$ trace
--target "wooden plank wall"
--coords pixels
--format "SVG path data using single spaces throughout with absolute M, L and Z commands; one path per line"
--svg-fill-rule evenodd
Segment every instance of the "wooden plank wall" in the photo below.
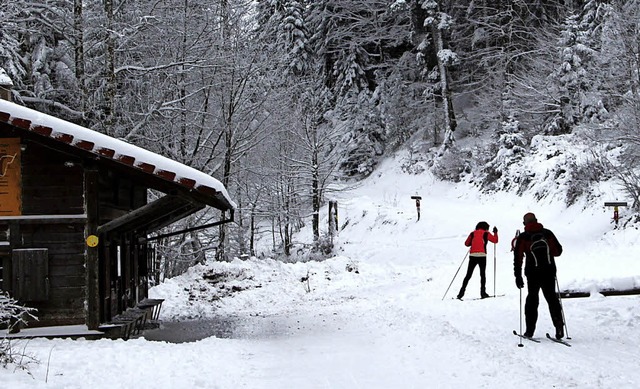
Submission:
M 45 223 L 21 224 L 19 229 L 21 248 L 47 248 L 49 253 L 49 299 L 44 302 L 35 302 L 27 304 L 38 309 L 38 325 L 81 324 L 85 322 L 84 306 L 86 281 L 85 272 L 85 224 L 80 218 L 77 222 L 60 224 L 51 222 Z M 23 215 L 64 215 L 84 213 L 84 173 L 81 161 L 34 143 L 28 143 L 22 157 L 22 183 Z
M 22 180 L 23 215 L 29 215 L 84 214 L 84 174 L 81 161 L 30 142 L 23 155 L 22 167 L 23 171 Z

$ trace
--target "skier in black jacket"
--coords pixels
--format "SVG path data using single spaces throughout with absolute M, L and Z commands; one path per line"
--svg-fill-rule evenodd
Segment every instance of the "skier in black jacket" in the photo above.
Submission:
M 532 213 L 526 213 L 523 218 L 524 232 L 518 236 L 514 246 L 514 271 L 516 286 L 521 289 L 525 286 L 522 277 L 522 271 L 523 257 L 526 258 L 524 272 L 527 279 L 527 286 L 528 292 L 525 304 L 525 316 L 526 330 L 523 336 L 532 337 L 535 331 L 538 314 L 539 293 L 541 289 L 548 304 L 550 314 L 555 330 L 555 336 L 558 340 L 564 337 L 564 325 L 562 309 L 556 290 L 556 266 L 554 258 L 562 254 L 562 247 L 553 233 L 537 221 L 536 216 Z

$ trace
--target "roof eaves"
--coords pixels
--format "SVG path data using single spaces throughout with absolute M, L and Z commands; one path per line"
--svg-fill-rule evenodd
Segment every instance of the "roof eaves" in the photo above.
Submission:
M 4 122 L 13 126 L 57 141 L 94 154 L 103 158 L 107 158 L 143 172 L 163 179 L 190 191 L 198 192 L 202 196 L 214 198 L 217 209 L 228 210 L 235 208 L 235 203 L 231 200 L 226 192 L 226 188 L 216 180 L 216 184 L 221 185 L 222 190 L 218 190 L 210 185 L 199 182 L 198 177 L 202 178 L 204 174 L 211 181 L 215 179 L 197 170 L 166 158 L 165 159 L 172 162 L 169 166 L 180 167 L 181 171 L 190 173 L 180 175 L 173 169 L 151 163 L 106 146 L 101 145 L 94 141 L 81 138 L 43 124 L 33 123 L 29 118 L 16 117 L 11 112 L 7 112 L 4 104 L 0 108 L 0 122 Z M 110 138 L 115 145 L 119 142 L 125 144 L 127 149 L 138 149 L 147 153 L 151 152 L 117 139 Z M 78 126 L 88 134 L 95 133 L 95 131 Z M 38 112 L 39 116 L 49 116 Z M 24 111 L 29 108 L 19 107 Z M 5 101 L 0 102 L 4 103 L 13 104 Z

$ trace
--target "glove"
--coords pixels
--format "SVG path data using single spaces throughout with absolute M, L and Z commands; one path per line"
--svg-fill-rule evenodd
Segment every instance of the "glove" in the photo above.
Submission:
M 522 289 L 524 286 L 524 282 L 521 276 L 516 276 L 516 281 L 515 279 L 516 285 L 519 289 Z
M 494 234 L 497 234 L 498 230 L 497 227 L 494 226 L 493 231 Z

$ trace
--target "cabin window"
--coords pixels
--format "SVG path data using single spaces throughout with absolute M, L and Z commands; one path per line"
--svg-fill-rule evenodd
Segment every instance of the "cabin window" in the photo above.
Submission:
M 13 297 L 20 302 L 25 302 L 46 301 L 49 297 L 48 251 L 46 248 L 32 248 L 30 249 L 15 249 L 11 251 L 13 275 Z

